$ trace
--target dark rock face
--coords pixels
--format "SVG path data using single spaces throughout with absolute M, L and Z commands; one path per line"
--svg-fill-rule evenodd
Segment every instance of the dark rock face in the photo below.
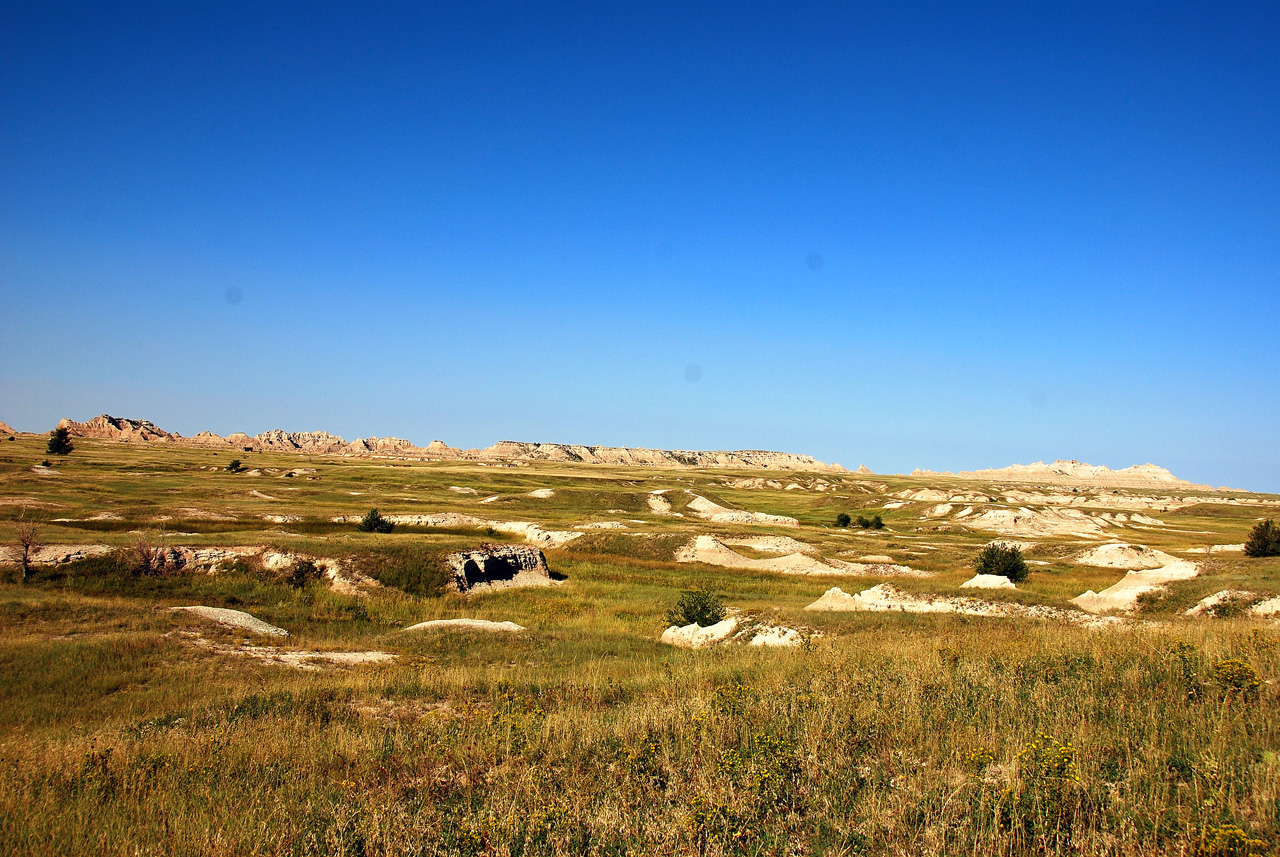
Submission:
M 447 560 L 455 576 L 449 588 L 465 593 L 477 590 L 506 588 L 520 586 L 546 586 L 553 582 L 544 554 L 537 548 L 525 545 L 485 545 L 476 550 L 457 552 L 448 556 Z

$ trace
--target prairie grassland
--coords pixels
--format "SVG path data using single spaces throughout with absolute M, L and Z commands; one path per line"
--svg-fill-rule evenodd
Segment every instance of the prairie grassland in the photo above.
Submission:
M 47 476 L 29 468 L 45 457 L 35 438 L 0 446 L 0 519 L 38 513 L 46 543 L 129 545 L 141 529 L 183 546 L 268 545 L 299 554 L 341 558 L 385 581 L 369 595 L 341 594 L 316 581 L 299 585 L 247 562 L 213 575 L 188 570 L 140 577 L 113 555 L 39 570 L 28 582 L 0 585 L 0 852 L 18 854 L 1049 854 L 1267 855 L 1280 843 L 1280 745 L 1276 713 L 1280 633 L 1263 619 L 1182 619 L 1185 607 L 1221 588 L 1280 593 L 1280 561 L 1211 557 L 1200 575 L 1144 602 L 1143 621 L 1099 631 L 1034 621 L 935 615 L 807 613 L 802 609 L 833 584 L 854 592 L 882 578 L 801 577 L 674 563 L 674 549 L 697 532 L 792 535 L 829 555 L 885 554 L 936 576 L 893 580 L 901 588 L 953 594 L 988 535 L 921 519 L 920 504 L 882 512 L 885 493 L 922 485 L 905 479 L 834 477 L 836 492 L 733 490 L 725 473 L 551 466 L 503 468 L 243 454 L 250 476 L 222 471 L 228 454 L 84 441 Z M 506 537 L 498 533 L 400 528 L 390 535 L 362 534 L 330 520 L 375 506 L 385 513 L 455 512 L 552 528 L 615 519 L 647 537 L 597 530 L 548 556 L 564 585 L 471 597 L 435 593 L 440 555 Z M 657 644 L 665 609 L 693 585 L 708 585 L 750 615 L 814 632 L 798 649 L 764 650 L 737 645 L 690 653 Z M 1041 539 L 1027 554 L 1043 562 L 1016 594 L 986 595 L 1060 607 L 1085 588 L 1102 589 L 1124 572 L 1072 565 L 1079 540 Z M 1115 535 L 1165 550 L 1242 541 L 1259 510 L 1208 506 L 1157 515 L 1168 527 Z M 646 491 L 687 487 L 726 506 L 796 516 L 799 528 L 733 527 L 651 513 Z M 393 652 L 393 663 L 302 671 L 238 655 L 244 644 L 292 649 Z M 194 603 L 238 608 L 291 631 L 288 640 L 263 643 L 162 608 Z M 520 634 L 401 632 L 416 621 L 459 616 L 517 621 Z M 831 528 L 836 512 L 880 511 L 888 529 L 868 534 Z

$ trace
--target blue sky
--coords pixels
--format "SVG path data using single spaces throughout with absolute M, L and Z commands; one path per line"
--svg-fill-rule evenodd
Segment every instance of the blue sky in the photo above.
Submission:
M 350 438 L 378 434 L 472 446 L 508 439 L 688 448 L 778 448 L 884 472 L 971 468 L 1066 457 L 1119 467 L 1151 460 L 1195 481 L 1280 492 L 1280 53 L 1280 12 L 1275 5 L 683 4 L 60 4 L 4 3 L 0 17 L 0 418 L 28 431 L 105 412 L 150 419 L 173 431 L 330 430 Z

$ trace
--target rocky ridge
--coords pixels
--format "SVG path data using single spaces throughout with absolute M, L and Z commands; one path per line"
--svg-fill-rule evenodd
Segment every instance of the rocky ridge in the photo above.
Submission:
M 1075 460 L 1057 460 L 1050 464 L 1038 462 L 1028 465 L 1017 464 L 1006 467 L 954 473 L 923 470 L 918 469 L 912 472 L 913 477 L 948 477 L 1000 482 L 1031 482 L 1070 485 L 1100 485 L 1123 487 L 1159 487 L 1204 490 L 1212 490 L 1210 486 L 1196 484 L 1177 478 L 1167 469 L 1148 463 L 1114 470 L 1106 466 L 1097 466 Z
M 160 442 L 216 449 L 285 452 L 363 457 L 388 457 L 434 460 L 585 463 L 620 466 L 647 466 L 671 468 L 706 467 L 844 472 L 842 465 L 825 463 L 806 455 L 759 450 L 717 451 L 694 451 L 502 441 L 484 449 L 463 450 L 436 440 L 421 448 L 410 441 L 392 437 L 372 437 L 349 441 L 325 431 L 289 432 L 277 429 L 251 436 L 237 431 L 225 437 L 206 431 L 189 438 L 163 430 L 149 421 L 114 417 L 104 414 L 83 423 L 65 419 L 58 424 L 73 436 L 132 442 Z

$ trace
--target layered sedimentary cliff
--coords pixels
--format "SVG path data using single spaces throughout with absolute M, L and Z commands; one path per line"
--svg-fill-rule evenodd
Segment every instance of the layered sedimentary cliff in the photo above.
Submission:
M 1070 485 L 1148 488 L 1159 487 L 1189 489 L 1208 489 L 1210 486 L 1198 485 L 1178 478 L 1165 468 L 1150 464 L 1136 465 L 1115 470 L 1105 466 L 1097 466 L 1074 460 L 1057 460 L 1050 464 L 1038 462 L 1028 465 L 1016 464 L 1004 468 L 963 471 L 958 474 L 919 470 L 913 471 L 912 476 L 945 476 L 997 482 L 1029 482 Z
M 811 456 L 760 450 L 719 451 L 693 451 L 532 443 L 502 441 L 484 449 L 463 450 L 436 440 L 421 448 L 407 440 L 393 437 L 372 437 L 350 441 L 327 432 L 287 432 L 277 429 L 252 436 L 238 432 L 224 437 L 205 431 L 188 438 L 159 428 L 150 422 L 102 415 L 83 423 L 64 419 L 58 424 L 74 436 L 133 442 L 161 442 L 209 448 L 351 456 L 391 457 L 424 460 L 455 460 L 511 462 L 567 462 L 622 466 L 647 466 L 671 468 L 705 467 L 844 472 L 843 466 L 818 461 Z

